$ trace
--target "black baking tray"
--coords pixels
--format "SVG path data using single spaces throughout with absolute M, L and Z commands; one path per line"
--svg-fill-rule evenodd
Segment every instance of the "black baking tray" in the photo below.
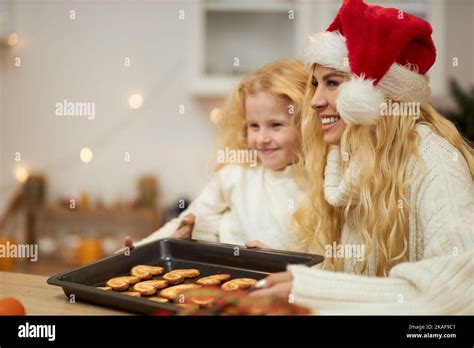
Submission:
M 259 280 L 271 273 L 285 271 L 288 264 L 300 264 L 311 266 L 318 264 L 323 260 L 322 256 L 310 254 L 276 250 L 266 250 L 248 249 L 242 246 L 193 240 L 163 239 L 134 248 L 130 251 L 128 256 L 124 253 L 105 258 L 71 271 L 50 277 L 47 281 L 48 284 L 61 287 L 68 298 L 72 295 L 79 300 L 130 312 L 141 314 L 149 314 L 156 311 L 165 310 L 175 313 L 181 308 L 171 303 L 159 303 L 143 298 L 127 296 L 116 292 L 96 289 L 97 286 L 103 286 L 105 282 L 111 278 L 129 274 L 131 268 L 136 265 L 141 264 L 160 266 L 165 268 L 167 272 L 178 268 L 198 268 L 201 272 L 201 277 L 221 273 L 229 273 L 233 278 L 242 277 L 247 277 Z

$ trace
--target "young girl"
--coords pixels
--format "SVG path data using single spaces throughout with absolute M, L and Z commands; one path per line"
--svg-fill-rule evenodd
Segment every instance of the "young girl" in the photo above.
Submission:
M 462 138 L 452 123 L 437 113 L 430 103 L 430 91 L 425 74 L 435 60 L 435 49 L 431 37 L 431 26 L 421 19 L 396 10 L 366 5 L 360 0 L 346 0 L 328 31 L 312 36 L 308 53 L 308 63 L 313 67 L 312 82 L 307 94 L 312 109 L 302 117 L 302 136 L 306 159 L 306 171 L 310 185 L 308 197 L 296 215 L 299 231 L 302 235 L 307 249 L 327 256 L 319 270 L 296 265 L 288 267 L 289 272 L 272 275 L 266 280 L 265 289 L 255 292 L 254 296 L 275 295 L 285 297 L 292 293 L 295 301 L 313 308 L 322 313 L 414 313 L 431 314 L 474 313 L 472 292 L 474 219 L 473 150 Z M 399 114 L 402 107 L 411 109 L 411 115 Z M 325 165 L 316 159 L 326 157 Z
M 192 238 L 197 239 L 242 245 L 248 242 L 247 247 L 267 247 L 277 249 L 290 249 L 298 244 L 297 234 L 290 227 L 291 216 L 304 195 L 294 178 L 293 164 L 297 161 L 300 145 L 299 126 L 301 109 L 308 73 L 302 62 L 294 60 L 279 60 L 260 69 L 242 81 L 228 101 L 220 116 L 216 173 L 201 193 L 179 217 L 170 221 L 157 231 L 135 244 L 137 246 L 165 237 L 184 238 Z M 134 247 L 128 236 L 125 241 L 125 246 Z

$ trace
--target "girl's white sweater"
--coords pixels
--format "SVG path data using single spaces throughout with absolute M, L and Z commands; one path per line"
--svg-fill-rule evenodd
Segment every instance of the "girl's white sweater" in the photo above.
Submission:
M 192 212 L 197 216 L 192 237 L 195 239 L 242 245 L 247 241 L 258 240 L 274 249 L 297 249 L 298 239 L 295 231 L 291 227 L 291 216 L 304 196 L 304 192 L 299 189 L 293 177 L 293 166 L 288 166 L 282 170 L 278 171 L 267 169 L 260 165 L 252 167 L 233 164 L 228 164 L 216 173 L 200 194 L 180 216 L 170 221 L 157 231 L 135 244 L 137 246 L 162 238 L 169 237 L 177 228 L 185 215 Z

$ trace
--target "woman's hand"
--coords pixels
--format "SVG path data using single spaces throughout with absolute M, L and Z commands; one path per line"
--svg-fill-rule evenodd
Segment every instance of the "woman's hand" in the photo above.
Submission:
M 189 213 L 184 217 L 176 231 L 172 233 L 170 237 L 172 238 L 179 239 L 191 239 L 196 217 L 193 213 Z
M 276 273 L 269 276 L 265 279 L 264 284 L 260 290 L 256 290 L 251 292 L 249 296 L 257 297 L 268 296 L 272 296 L 288 300 L 289 302 L 292 287 L 293 283 L 293 275 L 289 272 L 283 272 L 279 273 Z
M 271 249 L 271 247 L 257 240 L 251 240 L 253 241 L 249 241 L 245 242 L 245 246 L 248 248 L 263 249 Z

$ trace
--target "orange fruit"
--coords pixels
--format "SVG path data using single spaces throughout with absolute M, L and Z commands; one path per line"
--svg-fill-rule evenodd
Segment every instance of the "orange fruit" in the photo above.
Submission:
M 100 240 L 92 238 L 85 238 L 81 240 L 78 250 L 79 255 L 78 260 L 79 264 L 82 265 L 88 264 L 95 261 L 99 259 L 103 256 L 103 252 L 101 242 Z
M 13 267 L 15 265 L 16 259 L 11 257 L 0 257 L 0 271 L 10 271 Z M 8 242 L 11 245 L 17 244 L 16 240 L 13 236 L 9 235 L 0 235 L 0 246 L 2 243 L 6 247 Z
M 16 299 L 11 297 L 6 297 L 8 298 L 1 298 L 0 301 L 0 316 L 22 316 L 26 314 L 25 309 L 21 303 L 21 302 Z

